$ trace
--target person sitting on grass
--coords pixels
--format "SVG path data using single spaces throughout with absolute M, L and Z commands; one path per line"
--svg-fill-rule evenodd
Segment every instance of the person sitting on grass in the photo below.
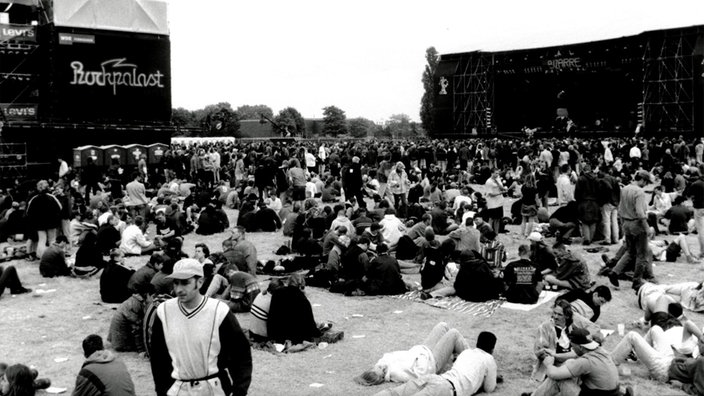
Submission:
M 273 278 L 270 282 L 266 290 L 255 297 L 250 310 L 250 320 L 249 337 L 252 342 L 264 342 L 268 341 L 268 318 L 273 292 L 285 286 L 281 278 Z
M 469 344 L 457 329 L 449 327 L 446 322 L 437 323 L 421 344 L 415 345 L 408 350 L 389 352 L 384 354 L 371 369 L 367 370 L 353 380 L 357 383 L 368 386 L 381 384 L 385 382 L 392 382 L 403 383 L 420 377 L 424 375 L 440 373 L 452 361 L 452 357 L 470 348 Z
M 165 260 L 162 252 L 154 252 L 147 263 L 131 275 L 127 285 L 128 290 L 132 293 L 137 293 L 137 290 L 146 290 L 151 291 L 153 287 L 152 287 L 151 282 L 155 275 L 162 269 Z
M 72 271 L 66 261 L 66 255 L 70 246 L 66 236 L 60 235 L 56 239 L 44 252 L 44 253 L 41 257 L 39 268 L 41 276 L 51 278 L 61 276 L 72 276 Z
M 455 361 L 451 369 L 441 374 L 428 374 L 409 381 L 402 385 L 379 392 L 374 396 L 453 395 L 473 395 L 481 391 L 488 393 L 493 392 L 496 388 L 497 383 L 502 381 L 497 374 L 498 369 L 493 354 L 496 342 L 496 336 L 490 332 L 481 332 L 477 339 L 476 349 L 468 348 L 461 352 Z
M 372 260 L 366 272 L 365 281 L 362 288 L 367 295 L 396 295 L 405 293 L 407 290 L 406 286 L 401 275 L 399 263 L 396 259 L 388 254 L 388 246 L 383 243 L 377 246 L 377 250 L 378 256 Z
M 577 257 L 567 249 L 564 243 L 558 242 L 553 245 L 553 251 L 559 264 L 554 272 L 550 272 L 544 275 L 545 282 L 550 285 L 556 288 L 569 289 L 581 289 L 586 290 L 591 287 L 591 280 L 588 268 L 583 259 Z
M 489 266 L 486 260 L 477 252 L 466 250 L 460 254 L 460 268 L 455 280 L 454 286 L 457 296 L 467 301 L 476 302 L 485 302 L 493 299 L 497 299 L 504 289 L 502 280 L 496 277 Z
M 119 352 L 141 352 L 145 351 L 143 335 L 143 321 L 146 308 L 151 302 L 149 295 L 150 286 L 148 283 L 139 286 L 137 291 L 132 295 L 118 307 L 111 320 L 108 334 L 107 341 L 111 343 L 113 349 Z
M 33 290 L 23 287 L 20 280 L 15 267 L 10 265 L 4 268 L 0 267 L 0 297 L 6 288 L 9 289 L 11 294 L 14 295 L 22 294 L 31 292 Z
M 328 322 L 317 323 L 314 317 L 311 304 L 304 292 L 305 286 L 305 281 L 302 275 L 297 273 L 290 276 L 286 286 L 277 289 L 272 292 L 271 302 L 268 314 L 267 327 L 268 338 L 274 342 L 284 344 L 289 341 L 293 344 L 301 344 L 305 342 L 311 342 L 316 343 L 320 341 L 331 343 L 341 340 L 344 336 L 344 332 L 329 332 L 332 324 Z
M 136 394 L 133 381 L 125 364 L 121 360 L 117 359 L 113 353 L 104 349 L 102 337 L 93 334 L 86 337 L 82 343 L 84 354 L 86 360 L 83 364 L 78 374 L 72 396 L 115 395 L 133 396 Z
M 506 287 L 504 294 L 508 302 L 523 304 L 535 304 L 538 300 L 543 287 L 542 275 L 530 260 L 530 247 L 527 245 L 520 245 L 518 249 L 519 260 L 510 263 L 504 268 L 503 277 Z
M 120 248 L 125 254 L 132 255 L 143 255 L 150 254 L 154 251 L 160 249 L 154 242 L 148 240 L 144 234 L 147 226 L 143 217 L 137 216 L 133 219 L 133 224 L 127 226 L 123 232 Z
M 233 313 L 249 312 L 253 302 L 256 297 L 261 291 L 256 277 L 246 272 L 240 271 L 235 265 L 229 264 L 223 272 L 228 280 L 229 286 L 223 294 L 225 301 Z M 209 288 L 214 290 L 218 287 L 212 283 Z
M 578 313 L 592 322 L 596 322 L 600 315 L 601 307 L 612 299 L 612 295 L 610 289 L 604 285 L 600 285 L 590 292 L 580 289 L 571 290 L 564 294 L 557 297 L 557 300 L 565 300 L 570 302 L 574 312 Z
M 97 244 L 97 234 L 93 232 L 90 232 L 85 235 L 83 242 L 76 253 L 76 260 L 73 268 L 73 272 L 76 276 L 83 277 L 89 277 L 96 274 L 105 267 L 107 263 L 104 261 L 103 256 Z
M 572 380 L 581 383 L 579 395 L 584 396 L 621 396 L 618 370 L 609 353 L 602 348 L 597 342 L 592 339 L 587 330 L 578 328 L 569 333 L 569 342 L 576 356 L 575 358 L 567 360 L 561 366 L 555 366 L 555 357 L 550 355 L 546 356 L 543 362 L 547 369 L 547 377 L 554 381 L 563 381 Z M 628 386 L 625 395 L 633 396 L 633 389 Z M 521 396 L 531 396 L 531 393 L 526 392 Z
M 100 293 L 102 301 L 108 303 L 121 303 L 130 297 L 131 293 L 128 289 L 127 285 L 134 271 L 126 266 L 124 262 L 125 258 L 125 254 L 119 249 L 113 249 L 110 254 L 110 260 L 101 275 L 100 282 Z

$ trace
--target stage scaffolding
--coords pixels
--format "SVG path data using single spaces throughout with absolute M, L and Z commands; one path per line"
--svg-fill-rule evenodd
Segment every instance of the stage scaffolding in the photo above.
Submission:
M 492 65 L 493 61 L 493 55 L 484 53 L 474 52 L 461 57 L 457 69 L 458 74 L 453 76 L 453 95 L 454 133 L 461 134 L 470 134 L 474 132 L 481 134 L 490 133 L 492 124 L 493 90 Z
M 643 118 L 645 130 L 651 133 L 691 133 L 695 131 L 695 94 L 696 86 L 695 77 L 697 61 L 695 57 L 698 35 L 690 31 L 677 30 L 666 31 L 661 35 L 653 35 L 647 40 L 643 57 Z

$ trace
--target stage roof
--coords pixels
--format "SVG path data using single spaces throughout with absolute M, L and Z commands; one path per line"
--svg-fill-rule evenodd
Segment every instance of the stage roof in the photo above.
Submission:
M 13 4 L 36 7 L 44 9 L 46 18 L 57 26 L 92 29 L 123 31 L 151 34 L 168 35 L 167 0 L 0 0 L 0 4 Z
M 53 0 L 53 20 L 56 26 L 63 26 L 80 28 L 113 30 L 168 35 L 167 4 L 165 0 Z
M 695 24 L 697 25 L 677 26 L 670 26 L 659 29 L 651 29 L 632 31 L 615 28 L 614 31 L 593 33 L 586 39 L 573 39 L 571 35 L 553 34 L 529 36 L 520 36 L 513 37 L 509 40 L 493 40 L 489 37 L 489 41 L 486 45 L 461 48 L 451 48 L 446 51 L 441 51 L 442 56 L 451 56 L 474 52 L 487 53 L 503 53 L 508 52 L 541 49 L 546 49 L 613 40 L 615 40 L 658 32 L 677 29 L 704 28 L 704 25 Z

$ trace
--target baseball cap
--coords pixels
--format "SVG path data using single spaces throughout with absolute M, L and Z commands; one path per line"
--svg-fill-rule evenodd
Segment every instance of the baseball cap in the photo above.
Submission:
M 531 232 L 527 238 L 530 241 L 539 242 L 543 240 L 542 234 L 536 231 L 532 232 Z
M 570 342 L 581 346 L 589 350 L 593 350 L 598 348 L 599 344 L 592 339 L 589 333 L 586 329 L 579 328 L 575 328 L 569 335 Z
M 172 274 L 167 276 L 167 278 L 184 280 L 189 279 L 196 276 L 200 277 L 204 277 L 203 267 L 201 263 L 194 259 L 189 258 L 185 258 L 180 260 L 175 263 Z

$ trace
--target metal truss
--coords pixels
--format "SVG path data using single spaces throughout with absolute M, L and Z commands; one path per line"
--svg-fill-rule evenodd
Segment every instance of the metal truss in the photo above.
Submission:
M 660 36 L 649 38 L 645 45 L 643 60 L 643 118 L 645 130 L 650 133 L 665 133 L 669 134 L 684 133 L 690 133 L 694 132 L 695 116 L 695 102 L 694 98 L 695 82 L 695 60 L 694 55 L 697 38 L 696 34 L 679 31 Z
M 493 100 L 494 96 L 492 70 L 493 55 L 474 52 L 461 57 L 458 67 L 458 74 L 453 75 L 453 106 L 454 132 L 458 134 L 470 134 L 476 129 L 477 133 L 483 134 L 491 132 Z

